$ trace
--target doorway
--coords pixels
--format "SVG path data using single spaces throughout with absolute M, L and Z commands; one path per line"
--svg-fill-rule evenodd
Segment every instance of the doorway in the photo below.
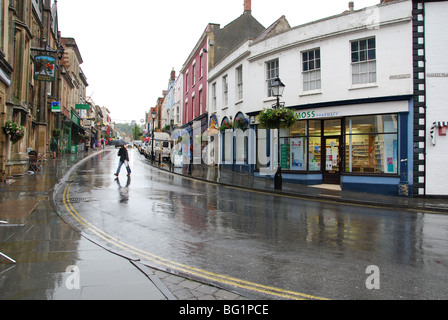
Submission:
M 324 137 L 323 144 L 324 160 L 322 164 L 323 178 L 323 184 L 340 184 L 342 159 L 341 144 L 342 139 L 341 136 L 332 136 L 330 137 Z

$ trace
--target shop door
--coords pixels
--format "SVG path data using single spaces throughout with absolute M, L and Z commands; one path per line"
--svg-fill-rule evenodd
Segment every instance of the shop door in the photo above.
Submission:
M 340 184 L 341 168 L 341 160 L 342 156 L 341 147 L 341 137 L 340 136 L 336 137 L 324 137 L 324 152 L 325 152 L 323 164 L 323 184 Z

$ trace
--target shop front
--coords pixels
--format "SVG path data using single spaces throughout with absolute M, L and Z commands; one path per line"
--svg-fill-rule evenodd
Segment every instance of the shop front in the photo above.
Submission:
M 80 118 L 72 109 L 71 114 L 71 118 L 63 117 L 62 126 L 62 152 L 65 154 L 75 154 L 80 151 L 84 150 L 84 145 L 80 142 L 85 133 L 85 129 L 80 126 Z
M 293 182 L 310 185 L 327 184 L 340 185 L 342 190 L 353 190 L 397 195 L 400 184 L 409 185 L 408 164 L 408 159 L 412 159 L 412 143 L 408 142 L 413 137 L 412 132 L 407 132 L 410 123 L 409 114 L 410 100 L 406 98 L 402 100 L 392 101 L 357 103 L 346 105 L 325 106 L 305 109 L 296 109 L 300 119 L 293 127 L 280 130 L 280 159 L 283 175 L 283 181 Z M 268 159 L 270 154 L 277 154 L 269 150 L 277 150 L 275 130 L 263 133 L 263 129 L 257 128 L 257 151 L 258 155 L 265 153 Z M 257 161 L 256 174 L 263 171 L 263 167 L 268 167 L 273 164 L 269 161 L 263 166 L 261 161 Z
M 203 137 L 208 128 L 208 114 L 204 112 L 204 114 L 185 124 L 180 128 L 180 135 L 182 138 L 182 143 L 179 147 L 182 151 L 183 156 L 184 160 L 183 163 L 186 164 L 202 164 L 202 156 L 203 150 L 207 143 L 206 138 L 204 141 Z
M 231 170 L 242 173 L 250 173 L 251 167 L 249 163 L 248 153 L 249 129 L 249 120 L 246 115 L 239 111 L 235 116 L 235 120 L 233 123 L 226 117 L 222 120 L 220 128 L 221 134 L 220 140 L 222 141 L 221 146 L 221 168 Z

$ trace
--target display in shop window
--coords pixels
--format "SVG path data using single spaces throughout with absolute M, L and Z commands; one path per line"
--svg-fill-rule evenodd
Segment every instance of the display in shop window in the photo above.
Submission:
M 291 164 L 290 169 L 299 171 L 304 170 L 304 147 L 303 149 L 304 143 L 304 138 L 292 138 L 291 140 L 290 153 L 290 158 Z

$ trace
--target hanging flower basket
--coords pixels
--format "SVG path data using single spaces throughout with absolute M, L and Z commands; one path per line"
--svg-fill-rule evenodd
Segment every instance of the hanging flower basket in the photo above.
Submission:
M 235 118 L 234 127 L 236 129 L 241 129 L 243 132 L 247 130 L 249 126 L 249 122 L 248 119 L 243 116 L 239 116 Z
M 14 144 L 21 140 L 24 136 L 25 134 L 25 128 L 22 126 L 12 121 L 7 121 L 4 129 L 6 134 L 9 135 L 10 141 Z
M 277 129 L 278 127 L 283 128 L 288 128 L 294 125 L 299 119 L 298 115 L 292 110 L 282 107 L 275 109 L 271 109 L 267 108 L 262 110 L 258 116 L 258 120 L 262 128 L 269 129 Z
M 233 126 L 232 122 L 223 122 L 223 123 L 219 128 L 220 131 L 223 132 L 228 129 L 233 129 Z
M 60 135 L 61 137 L 62 130 L 60 129 L 54 129 L 53 132 L 53 137 L 57 139 L 59 139 Z

